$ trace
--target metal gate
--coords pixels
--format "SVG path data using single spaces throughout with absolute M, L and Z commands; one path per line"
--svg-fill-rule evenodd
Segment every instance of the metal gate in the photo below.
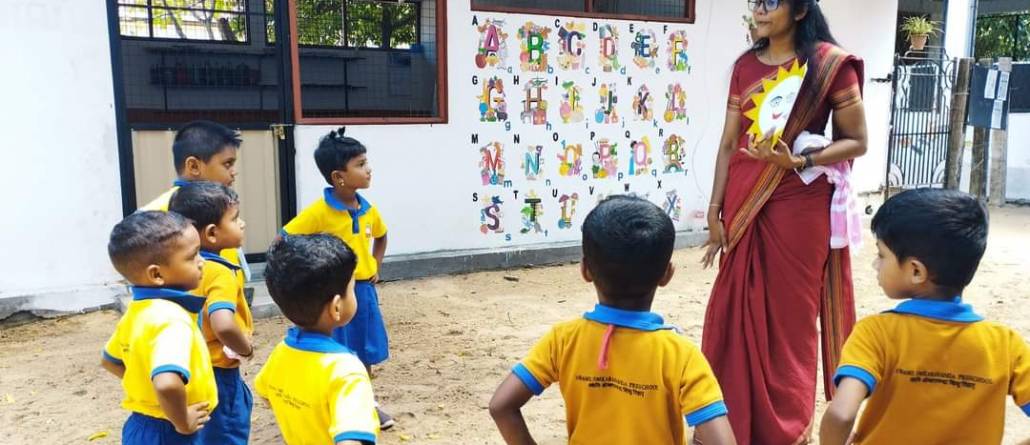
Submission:
M 951 93 L 953 89 L 956 61 L 945 57 L 921 57 L 905 55 L 896 57 L 893 74 L 890 131 L 886 177 L 887 190 L 927 187 L 942 187 L 945 182 L 949 136 L 949 122 L 951 107 Z

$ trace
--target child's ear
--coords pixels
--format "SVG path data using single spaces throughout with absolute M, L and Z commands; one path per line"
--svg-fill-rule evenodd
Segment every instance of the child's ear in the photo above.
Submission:
M 331 186 L 344 185 L 344 173 L 341 169 L 332 171 L 330 176 L 332 180 Z
M 912 284 L 919 285 L 923 284 L 929 281 L 929 273 L 924 263 L 923 263 L 917 259 L 909 259 L 907 262 L 907 266 L 910 272 Z
M 147 266 L 145 270 L 145 277 L 148 282 L 147 285 L 158 286 L 163 286 L 165 282 L 160 270 L 159 266 L 155 264 L 152 264 Z
M 209 244 L 213 244 L 217 243 L 217 224 L 209 224 L 203 228 L 201 235 Z
M 334 324 L 339 323 L 342 318 L 342 304 L 343 300 L 340 294 L 335 294 L 329 305 L 330 311 L 330 316 Z
M 190 177 L 199 177 L 201 173 L 201 169 L 202 163 L 200 159 L 194 156 L 190 156 L 186 158 L 184 163 L 183 174 Z
M 670 261 L 667 266 L 665 271 L 661 279 L 659 280 L 658 285 L 659 287 L 663 287 L 669 284 L 674 275 L 675 268 L 673 263 Z
M 581 275 L 585 282 L 590 283 L 594 282 L 592 275 L 590 271 L 586 265 L 585 258 L 580 263 L 580 267 Z

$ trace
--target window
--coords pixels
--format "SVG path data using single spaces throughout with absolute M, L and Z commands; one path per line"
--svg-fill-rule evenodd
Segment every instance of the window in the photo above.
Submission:
M 118 0 L 120 36 L 141 38 L 244 43 L 249 40 L 246 0 Z
M 977 17 L 976 28 L 975 54 L 976 58 L 1010 57 L 1015 61 L 1030 61 L 1030 11 L 1018 13 L 1009 13 L 994 15 L 984 15 Z
M 446 123 L 446 0 L 290 0 L 291 52 L 294 68 L 294 102 L 297 121 L 303 124 L 421 123 Z
M 471 0 L 472 10 L 552 15 L 563 15 L 583 17 L 648 20 L 694 23 L 694 0 L 653 0 L 649 1 L 631 0 Z

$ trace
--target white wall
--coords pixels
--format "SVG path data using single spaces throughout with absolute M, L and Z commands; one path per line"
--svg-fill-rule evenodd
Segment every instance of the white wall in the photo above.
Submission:
M 1013 200 L 1030 200 L 1030 113 L 1017 113 L 1009 115 L 1007 158 L 1006 199 Z
M 843 48 L 863 59 L 865 63 L 865 75 L 864 104 L 866 111 L 868 150 L 865 156 L 856 160 L 853 176 L 853 183 L 858 192 L 875 192 L 885 183 L 890 114 L 891 84 L 870 81 L 874 78 L 884 78 L 893 71 L 895 27 L 897 20 L 898 0 L 870 0 L 862 2 L 822 2 L 831 30 Z
M 562 231 L 555 226 L 560 212 L 550 191 L 558 188 L 560 195 L 576 191 L 581 196 L 574 228 L 596 201 L 597 195 L 622 191 L 623 183 L 660 205 L 668 189 L 675 188 L 684 200 L 679 230 L 700 228 L 710 191 L 715 152 L 722 129 L 728 82 L 733 61 L 747 48 L 741 19 L 747 3 L 716 0 L 698 1 L 696 24 L 671 24 L 668 31 L 683 29 L 688 33 L 691 74 L 674 77 L 687 88 L 689 124 L 666 124 L 660 118 L 665 106 L 664 91 L 668 73 L 646 75 L 631 63 L 629 21 L 583 19 L 590 26 L 593 22 L 617 24 L 620 31 L 620 59 L 635 80 L 634 92 L 642 78 L 656 95 L 655 112 L 661 128 L 687 138 L 689 172 L 684 176 L 658 174 L 664 186 L 658 191 L 655 178 L 648 176 L 622 180 L 583 180 L 556 178 L 558 146 L 548 136 L 555 132 L 572 143 L 584 142 L 584 166 L 589 173 L 591 148 L 588 131 L 610 131 L 597 124 L 562 124 L 556 113 L 562 95 L 552 80 L 556 74 L 563 80 L 614 79 L 621 81 L 619 111 L 636 138 L 641 132 L 649 132 L 656 164 L 660 167 L 662 141 L 651 126 L 632 122 L 629 91 L 625 88 L 625 75 L 596 75 L 597 35 L 588 27 L 587 66 L 595 67 L 591 75 L 569 75 L 556 68 L 554 74 L 541 76 L 551 80 L 549 119 L 554 129 L 528 128 L 519 122 L 522 88 L 510 84 L 510 74 L 503 73 L 511 122 L 523 138 L 521 145 L 512 144 L 512 134 L 500 124 L 480 124 L 477 99 L 482 85 L 472 85 L 471 78 L 476 74 L 481 82 L 489 71 L 476 69 L 473 60 L 479 37 L 471 24 L 474 18 L 503 18 L 507 23 L 509 60 L 516 64 L 519 50 L 516 31 L 527 19 L 552 28 L 550 56 L 554 65 L 557 51 L 553 17 L 469 12 L 468 2 L 450 2 L 448 12 L 450 124 L 438 125 L 390 126 L 350 126 L 346 133 L 367 143 L 374 171 L 372 188 L 366 194 L 382 211 L 391 231 L 390 254 L 469 249 L 514 247 L 578 240 L 578 228 Z M 831 25 L 844 47 L 866 59 L 867 108 L 871 146 L 870 154 L 859 162 L 856 173 L 859 190 L 876 190 L 883 179 L 890 85 L 870 83 L 867 78 L 884 76 L 890 71 L 897 0 L 877 0 L 872 4 L 826 4 Z M 318 139 L 333 127 L 300 125 L 297 130 L 297 155 L 298 201 L 302 207 L 320 198 L 324 183 L 311 158 Z M 478 173 L 479 147 L 495 139 L 505 143 L 508 179 L 514 180 L 511 188 L 483 186 Z M 519 234 L 521 200 L 530 188 L 544 199 L 544 224 L 548 234 Z M 544 143 L 547 177 L 553 179 L 552 187 L 527 181 L 518 165 L 528 142 Z M 504 234 L 480 233 L 482 201 L 493 194 L 504 198 Z M 587 120 L 598 105 L 596 87 L 584 86 Z M 653 27 L 663 42 L 662 23 L 634 23 L 635 27 Z M 617 127 L 621 153 L 627 153 L 628 140 L 621 137 L 622 127 Z M 663 70 L 666 58 L 662 44 L 658 61 Z M 523 84 L 531 76 L 514 69 Z M 470 143 L 472 133 L 479 133 L 480 144 Z M 589 185 L 596 185 L 594 195 L 588 195 Z M 478 194 L 480 202 L 473 202 L 473 192 Z M 513 193 L 516 188 L 520 193 L 517 203 Z
M 973 25 L 972 16 L 972 8 L 976 0 L 948 0 L 947 23 L 945 41 L 945 48 L 949 56 L 953 58 L 958 57 L 966 57 L 971 55 L 970 40 Z
M 2 149 L 6 172 L 0 176 L 0 193 L 6 209 L 0 240 L 3 250 L 0 260 L 0 319 L 9 314 L 4 311 L 23 309 L 73 310 L 112 302 L 112 289 L 104 285 L 118 278 L 106 256 L 106 241 L 111 228 L 121 217 L 119 175 L 106 11 L 102 3 L 73 0 L 8 0 L 0 17 L 0 40 L 8 43 L 0 46 L 0 59 L 7 62 L 0 72 L 0 96 L 6 106 L 0 107 L 0 126 L 4 135 Z M 10 308 L 10 297 L 38 296 L 33 306 Z

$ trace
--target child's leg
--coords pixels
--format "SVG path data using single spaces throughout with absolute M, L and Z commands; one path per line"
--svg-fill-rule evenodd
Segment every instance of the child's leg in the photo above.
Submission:
M 133 412 L 124 424 L 122 434 L 122 445 L 191 445 L 200 444 L 199 434 L 187 435 L 179 434 L 168 420 L 156 418 Z
M 215 367 L 214 372 L 219 398 L 219 403 L 211 413 L 210 421 L 196 434 L 200 437 L 199 444 L 212 444 L 243 445 L 248 444 L 253 403 L 252 395 L 242 378 L 238 368 L 221 368 Z

